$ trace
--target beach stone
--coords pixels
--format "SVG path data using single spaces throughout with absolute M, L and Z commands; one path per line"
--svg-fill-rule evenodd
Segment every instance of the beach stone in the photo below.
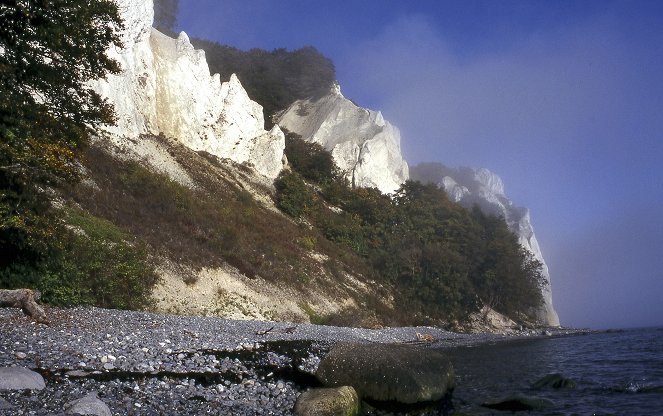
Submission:
M 68 404 L 66 409 L 65 414 L 82 415 L 107 416 L 113 416 L 108 406 L 102 401 L 98 397 L 97 393 L 95 392 L 83 397 Z
M 0 369 L 0 390 L 41 390 L 45 388 L 45 383 L 43 377 L 38 373 L 22 367 L 4 367 Z
M 13 406 L 8 402 L 2 398 L 0 398 L 0 411 L 4 411 L 13 409 Z
M 359 414 L 360 406 L 359 399 L 355 389 L 349 386 L 344 386 L 336 388 L 317 388 L 309 390 L 301 394 L 297 400 L 294 409 L 294 415 L 299 416 L 355 416 Z
M 576 387 L 576 382 L 571 379 L 565 377 L 558 373 L 554 374 L 550 374 L 540 379 L 532 385 L 533 390 L 534 389 L 552 388 L 557 389 L 570 389 Z
M 505 411 L 525 411 L 540 410 L 555 405 L 552 401 L 546 399 L 533 396 L 519 395 L 513 395 L 494 402 L 484 403 L 480 406 L 496 410 Z
M 450 361 L 442 351 L 415 346 L 398 344 L 375 344 L 337 343 L 321 361 L 316 374 L 319 381 L 327 387 L 352 386 L 362 399 L 371 399 L 379 401 L 395 401 L 408 404 L 441 400 L 454 388 L 454 372 Z

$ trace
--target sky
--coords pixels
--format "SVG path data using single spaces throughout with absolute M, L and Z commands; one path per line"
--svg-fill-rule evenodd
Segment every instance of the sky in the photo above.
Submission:
M 551 274 L 554 303 L 563 326 L 605 328 L 663 325 L 663 62 L 663 1 L 569 1 L 319 0 L 181 0 L 177 28 L 195 36 L 244 49 L 297 48 L 312 45 L 334 62 L 343 94 L 361 106 L 382 111 L 386 119 L 401 130 L 403 155 L 410 165 L 437 161 L 449 166 L 486 167 L 502 177 L 507 195 L 516 205 L 529 207 L 535 231 Z

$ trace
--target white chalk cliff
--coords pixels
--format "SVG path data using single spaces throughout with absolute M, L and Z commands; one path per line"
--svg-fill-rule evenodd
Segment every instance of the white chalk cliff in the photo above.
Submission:
M 122 72 L 92 83 L 93 87 L 113 104 L 118 118 L 116 125 L 107 127 L 112 139 L 119 144 L 128 144 L 148 159 L 155 146 L 153 142 L 141 139 L 142 135 L 164 135 L 175 139 L 192 149 L 253 166 L 257 172 L 273 180 L 283 168 L 285 139 L 278 125 L 300 135 L 306 140 L 318 143 L 330 151 L 339 167 L 345 171 L 355 187 L 375 187 L 384 193 L 392 193 L 409 178 L 409 168 L 401 154 L 399 130 L 383 118 L 381 113 L 359 107 L 343 96 L 337 84 L 327 95 L 315 100 L 299 100 L 281 115 L 272 131 L 265 131 L 262 107 L 250 99 L 235 75 L 223 83 L 218 74 L 210 75 L 204 52 L 193 47 L 184 31 L 175 40 L 152 28 L 153 14 L 153 0 L 117 0 L 125 26 L 121 35 L 123 46 L 111 48 L 107 53 L 121 64 Z M 501 178 L 485 169 L 451 169 L 432 163 L 426 170 L 417 167 L 412 179 L 436 182 L 446 190 L 453 199 L 468 207 L 477 202 L 486 212 L 504 216 L 510 228 L 518 235 L 520 243 L 542 262 L 546 285 L 543 290 L 545 303 L 539 314 L 539 324 L 559 326 L 559 320 L 553 307 L 548 270 L 535 237 L 527 209 L 516 207 L 506 198 Z
M 108 129 L 115 140 L 138 139 L 142 134 L 163 135 L 177 139 L 190 148 L 197 151 L 205 151 L 216 156 L 252 165 L 256 171 L 270 178 L 275 178 L 283 167 L 284 135 L 278 127 L 265 132 L 262 108 L 258 103 L 251 101 L 238 79 L 234 75 L 226 82 L 221 82 L 218 74 L 210 75 L 204 51 L 194 49 L 184 31 L 175 40 L 152 28 L 153 14 L 153 0 L 116 0 L 126 26 L 122 34 L 123 47 L 112 47 L 107 53 L 121 64 L 122 72 L 94 83 L 94 87 L 114 105 L 118 119 L 117 125 Z
M 318 143 L 330 151 L 339 168 L 346 172 L 352 184 L 359 187 L 375 187 L 384 193 L 391 193 L 398 189 L 408 178 L 408 166 L 400 152 L 400 131 L 384 119 L 381 113 L 359 107 L 343 96 L 337 84 L 328 94 L 316 100 L 301 100 L 294 102 L 278 120 L 278 125 L 294 133 L 301 135 L 304 140 Z
M 476 203 L 485 213 L 504 217 L 509 227 L 518 237 L 519 243 L 534 255 L 536 259 L 542 263 L 542 270 L 545 284 L 542 290 L 544 305 L 537 312 L 537 317 L 540 324 L 552 326 L 559 326 L 560 322 L 553 305 L 549 271 L 538 243 L 531 223 L 529 209 L 521 207 L 516 207 L 505 195 L 503 182 L 499 176 L 484 168 L 476 169 L 464 167 L 458 168 L 450 168 L 437 163 L 426 163 L 415 166 L 411 169 L 412 179 L 427 182 L 435 183 L 446 191 L 451 199 L 467 207 L 471 207 Z

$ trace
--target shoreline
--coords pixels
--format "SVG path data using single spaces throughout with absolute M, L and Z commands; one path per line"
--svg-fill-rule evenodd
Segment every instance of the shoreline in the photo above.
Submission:
M 40 373 L 46 379 L 46 388 L 29 396 L 16 392 L 0 391 L 0 397 L 15 409 L 32 410 L 44 408 L 56 413 L 62 412 L 69 402 L 94 392 L 116 414 L 194 414 L 227 408 L 228 414 L 290 414 L 299 394 L 315 383 L 313 375 L 321 358 L 335 342 L 403 343 L 443 349 L 481 345 L 507 341 L 579 335 L 595 331 L 548 328 L 505 335 L 487 333 L 477 334 L 456 333 L 433 327 L 405 327 L 368 329 L 263 321 L 238 321 L 212 317 L 170 315 L 89 307 L 66 308 L 48 308 L 50 325 L 38 324 L 23 315 L 20 309 L 0 308 L 0 367 L 20 366 Z

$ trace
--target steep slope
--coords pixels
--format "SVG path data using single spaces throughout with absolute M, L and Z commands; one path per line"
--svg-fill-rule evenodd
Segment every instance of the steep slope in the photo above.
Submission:
M 552 302 L 552 295 L 549 272 L 535 235 L 530 219 L 530 214 L 528 208 L 516 207 L 505 195 L 503 182 L 500 177 L 485 168 L 475 169 L 465 167 L 457 168 L 450 168 L 438 163 L 424 163 L 411 168 L 412 179 L 427 183 L 434 183 L 446 190 L 451 199 L 469 208 L 476 204 L 486 213 L 503 217 L 512 231 L 518 236 L 520 244 L 532 253 L 543 265 L 543 273 L 546 283 L 542 290 L 543 297 L 545 303 L 536 314 L 541 325 L 560 326 L 559 319 Z
M 85 154 L 85 180 L 63 198 L 64 204 L 91 216 L 113 224 L 146 246 L 159 279 L 152 292 L 153 309 L 158 312 L 297 322 L 334 322 L 357 326 L 389 322 L 393 309 L 389 303 L 389 291 L 362 271 L 361 260 L 343 248 L 327 242 L 318 230 L 300 226 L 276 210 L 271 200 L 271 183 L 253 170 L 229 160 L 220 159 L 204 152 L 195 152 L 178 141 L 151 136 L 142 136 L 140 141 L 160 150 L 153 153 L 150 165 L 169 166 L 170 176 L 179 177 L 177 181 L 157 172 L 109 140 L 99 140 Z
M 332 89 L 330 93 L 316 100 L 299 100 L 292 104 L 287 111 L 278 118 L 278 125 L 301 136 L 305 140 L 317 143 L 329 150 L 338 166 L 347 173 L 349 179 L 354 186 L 363 187 L 375 187 L 384 193 L 393 193 L 408 177 L 408 167 L 400 152 L 400 133 L 396 127 L 385 121 L 381 113 L 359 107 L 343 96 L 337 83 Z
M 259 173 L 271 178 L 276 177 L 283 167 L 284 136 L 277 126 L 268 132 L 264 130 L 264 119 L 261 106 L 250 100 L 236 76 L 222 83 L 218 74 L 211 77 L 204 52 L 193 48 L 186 34 L 182 32 L 177 39 L 173 39 L 152 28 L 153 10 L 152 0 L 118 0 L 122 17 L 125 22 L 125 29 L 122 35 L 123 47 L 109 49 L 108 54 L 122 64 L 122 73 L 94 83 L 94 87 L 114 105 L 118 118 L 117 126 L 107 128 L 117 143 L 137 141 L 141 134 L 162 135 L 177 139 L 191 149 L 200 150 L 241 163 L 251 164 Z

